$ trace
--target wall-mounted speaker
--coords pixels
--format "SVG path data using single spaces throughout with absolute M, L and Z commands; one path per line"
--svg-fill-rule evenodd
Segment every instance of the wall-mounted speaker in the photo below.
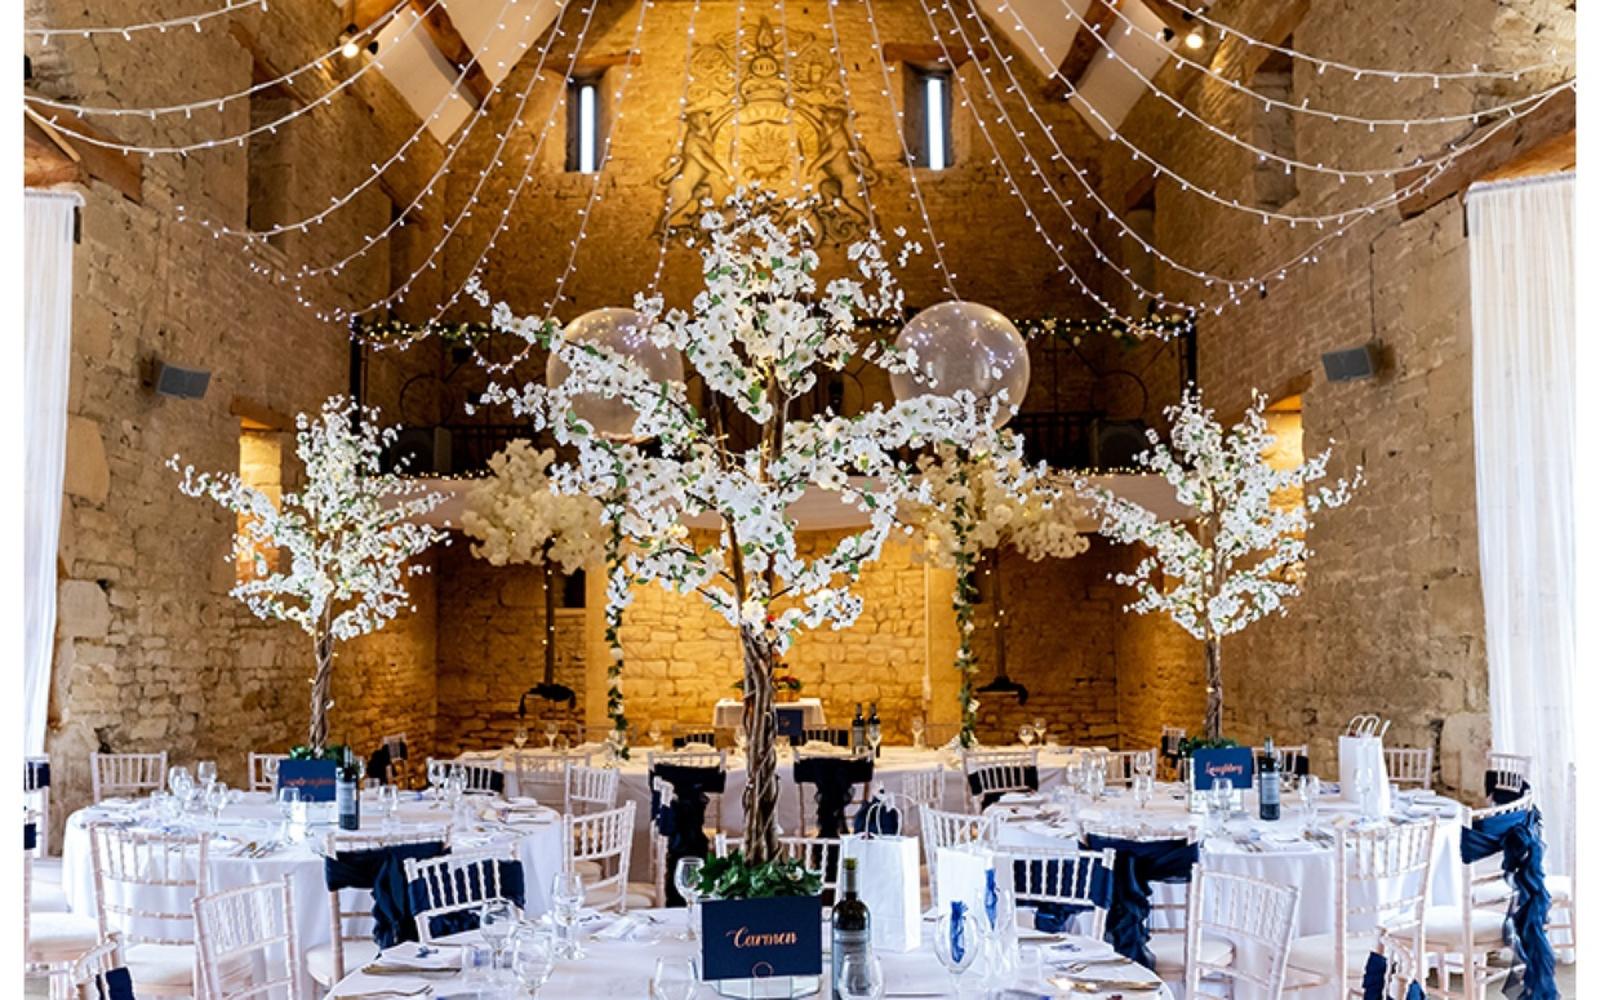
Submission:
M 1133 466 L 1135 457 L 1149 447 L 1145 423 L 1141 420 L 1110 420 L 1098 419 L 1093 422 L 1091 438 L 1091 467 L 1100 470 L 1129 468 Z
M 153 389 L 160 395 L 176 398 L 201 399 L 206 393 L 211 375 L 210 371 L 187 369 L 161 362 L 157 366 Z
M 451 436 L 447 429 L 440 427 L 403 427 L 384 454 L 383 468 L 388 472 L 414 476 L 447 476 L 452 473 Z
M 1359 347 L 1324 353 L 1321 357 L 1327 380 L 1334 383 L 1352 381 L 1370 378 L 1377 374 L 1379 363 L 1379 356 L 1375 344 L 1366 344 Z

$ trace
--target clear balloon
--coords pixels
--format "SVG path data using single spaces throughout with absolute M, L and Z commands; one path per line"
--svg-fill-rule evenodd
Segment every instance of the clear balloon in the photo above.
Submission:
M 632 308 L 608 307 L 585 313 L 568 324 L 564 335 L 570 341 L 603 347 L 620 356 L 630 358 L 644 371 L 659 382 L 684 382 L 684 368 L 681 354 L 676 348 L 662 347 L 649 340 L 646 316 Z M 620 398 L 608 398 L 594 393 L 581 393 L 572 398 L 573 413 L 589 423 L 598 435 L 608 440 L 637 442 L 643 440 L 633 433 L 637 412 Z M 552 353 L 547 364 L 547 385 L 554 387 L 564 384 L 570 373 L 569 366 Z
M 1014 325 L 998 311 L 977 303 L 951 300 L 919 311 L 904 327 L 895 341 L 901 352 L 916 352 L 915 373 L 898 373 L 891 376 L 892 389 L 898 401 L 929 394 L 948 397 L 962 390 L 969 390 L 982 401 L 995 399 L 1003 390 L 1008 408 L 1002 411 L 998 423 L 1002 425 L 1010 419 L 1011 410 L 1021 406 L 1029 385 L 1030 365 L 1026 342 Z

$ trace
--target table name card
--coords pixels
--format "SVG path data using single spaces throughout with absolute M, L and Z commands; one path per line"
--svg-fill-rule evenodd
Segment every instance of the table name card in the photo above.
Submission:
M 741 900 L 707 901 L 702 906 L 702 975 L 707 980 L 746 979 L 814 975 L 821 973 L 821 897 L 796 896 Z
M 1254 761 L 1252 749 L 1247 747 L 1196 750 L 1193 757 L 1194 787 L 1200 791 L 1210 790 L 1218 779 L 1227 779 L 1235 790 L 1242 790 L 1252 785 Z
M 320 802 L 330 802 L 335 800 L 336 772 L 335 762 L 326 760 L 298 760 L 286 759 L 280 762 L 278 770 L 278 789 L 297 788 L 303 801 Z

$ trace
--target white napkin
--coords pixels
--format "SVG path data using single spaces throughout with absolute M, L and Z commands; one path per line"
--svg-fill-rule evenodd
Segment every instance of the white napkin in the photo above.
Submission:
M 413 942 L 397 946 L 382 953 L 368 966 L 383 969 L 401 969 L 425 971 L 445 971 L 460 970 L 462 965 L 462 949 L 458 946 L 431 945 L 425 946 Z

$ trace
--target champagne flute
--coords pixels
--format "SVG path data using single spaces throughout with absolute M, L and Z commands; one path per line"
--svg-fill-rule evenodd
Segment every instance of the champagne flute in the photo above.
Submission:
M 559 731 L 559 724 L 554 721 L 545 722 L 544 729 L 544 733 L 549 749 L 553 750 Z
M 552 886 L 553 920 L 560 933 L 558 944 L 558 957 L 571 960 L 583 958 L 584 954 L 577 939 L 576 928 L 580 908 L 585 898 L 585 889 L 582 876 L 575 872 L 561 872 L 554 877 Z
M 841 967 L 839 1000 L 881 1000 L 884 992 L 884 974 L 880 960 L 869 951 L 864 953 L 845 956 Z
M 529 734 L 528 729 L 524 726 L 519 726 L 515 731 L 513 739 L 513 743 L 519 752 L 523 750 L 529 738 Z
M 531 998 L 536 998 L 539 990 L 552 976 L 555 965 L 555 951 L 550 937 L 529 927 L 524 927 L 517 930 L 512 959 L 512 968 L 520 983 Z
M 654 973 L 650 982 L 650 1000 L 691 1000 L 698 988 L 698 977 L 695 963 L 692 958 L 663 956 L 656 960 Z
M 674 884 L 686 902 L 686 931 L 680 940 L 691 941 L 696 940 L 694 921 L 695 910 L 699 895 L 699 876 L 704 863 L 703 859 L 691 856 L 680 858 L 677 862 L 674 874 Z

